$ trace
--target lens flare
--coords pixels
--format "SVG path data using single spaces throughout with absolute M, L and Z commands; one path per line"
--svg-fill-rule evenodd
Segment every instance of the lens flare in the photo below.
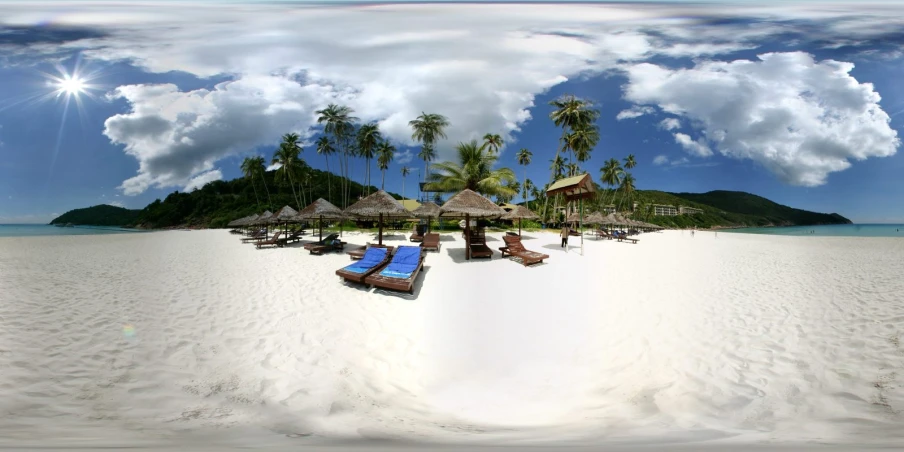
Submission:
M 135 330 L 134 325 L 126 323 L 128 324 L 124 324 L 122 329 L 124 337 L 128 338 L 132 338 L 135 337 Z

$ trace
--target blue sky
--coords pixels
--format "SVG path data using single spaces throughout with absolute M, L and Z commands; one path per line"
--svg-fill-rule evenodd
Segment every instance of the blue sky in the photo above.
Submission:
M 236 178 L 241 158 L 257 153 L 269 158 L 281 134 L 295 130 L 311 142 L 317 135 L 313 111 L 333 102 L 351 106 L 362 120 L 376 121 L 400 150 L 416 154 L 406 123 L 423 111 L 444 114 L 452 123 L 447 141 L 441 145 L 441 160 L 450 157 L 454 143 L 496 132 L 507 138 L 500 163 L 524 174 L 513 155 L 524 146 L 534 153 L 526 177 L 546 183 L 559 132 L 548 118 L 550 100 L 567 93 L 590 99 L 600 107 L 601 140 L 585 168 L 597 178 L 603 160 L 634 154 L 639 164 L 633 171 L 639 189 L 698 192 L 718 189 L 748 191 L 794 207 L 842 214 L 858 222 L 904 222 L 904 185 L 899 183 L 904 161 L 897 149 L 904 119 L 904 87 L 898 82 L 903 64 L 899 14 L 884 7 L 816 13 L 804 7 L 738 9 L 730 2 L 694 5 L 390 5 L 312 7 L 283 2 L 250 9 L 239 1 L 217 8 L 171 2 L 131 8 L 98 7 L 71 1 L 45 5 L 0 4 L 0 206 L 0 223 L 47 221 L 68 210 L 106 202 L 134 209 L 207 180 Z M 46 74 L 60 75 L 59 71 L 82 74 L 89 88 L 65 109 L 66 95 L 56 96 Z M 401 192 L 400 166 L 423 170 L 423 162 L 416 161 L 392 163 L 387 176 L 387 190 Z M 323 159 L 308 145 L 303 155 L 313 167 L 324 168 Z M 364 163 L 356 162 L 351 177 L 361 179 Z M 412 196 L 416 172 L 406 182 L 407 195 Z

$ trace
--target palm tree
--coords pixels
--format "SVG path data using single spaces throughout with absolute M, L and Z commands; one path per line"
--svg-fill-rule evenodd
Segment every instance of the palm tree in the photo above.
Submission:
M 429 178 L 429 163 L 436 158 L 435 145 L 438 138 L 447 138 L 445 132 L 445 128 L 449 126 L 449 122 L 446 117 L 438 114 L 428 114 L 423 112 L 415 120 L 409 121 L 409 125 L 413 130 L 412 139 L 422 144 L 422 150 L 417 156 L 425 162 L 425 167 L 424 182 Z
M 401 167 L 401 173 L 403 177 L 402 188 L 402 193 L 403 199 L 406 199 L 405 194 L 405 181 L 410 173 L 410 168 L 406 166 Z
M 439 172 L 431 174 L 428 186 L 439 191 L 450 193 L 470 189 L 486 196 L 512 196 L 517 193 L 510 185 L 516 180 L 513 170 L 506 168 L 492 169 L 499 157 L 485 152 L 475 139 L 467 143 L 459 143 L 456 147 L 458 158 L 457 162 L 446 161 L 431 165 Z
M 593 149 L 599 141 L 599 129 L 594 123 L 587 125 L 583 125 L 571 131 L 565 138 L 565 144 L 571 151 L 577 161 L 582 163 L 588 160 Z
M 528 200 L 527 198 L 529 193 L 534 193 L 535 189 L 534 183 L 529 179 L 525 179 L 522 185 L 523 195 L 522 193 L 523 201 L 526 208 L 528 205 Z
M 260 209 L 260 202 L 257 194 L 256 189 L 254 182 L 254 176 L 257 171 L 253 157 L 245 157 L 243 160 L 240 168 L 245 178 L 250 179 L 251 181 L 255 196 L 258 205 L 258 209 Z
M 329 168 L 329 157 L 336 151 L 327 135 L 321 135 L 316 142 L 316 149 L 318 154 L 323 155 L 326 163 L 328 188 L 328 201 L 332 202 L 331 193 L 331 174 Z
M 324 133 L 331 136 L 335 144 L 340 147 L 341 154 L 340 167 L 343 177 L 343 189 L 342 202 L 343 208 L 347 207 L 350 187 L 349 180 L 349 156 L 352 149 L 352 140 L 354 137 L 354 122 L 359 119 L 351 115 L 355 111 L 347 106 L 342 106 L 334 104 L 329 104 L 326 108 L 316 111 L 318 115 L 317 120 L 318 124 L 324 124 Z
M 379 145 L 377 149 L 377 155 L 378 167 L 381 171 L 381 190 L 384 190 L 385 180 L 385 173 L 389 166 L 389 163 L 394 159 L 395 147 L 388 141 L 383 140 Z
M 571 95 L 565 95 L 548 103 L 556 109 L 549 115 L 555 126 L 562 128 L 562 135 L 556 153 L 557 160 L 561 151 L 567 152 L 574 149 L 572 145 L 581 142 L 580 149 L 592 149 L 598 142 L 598 132 L 596 136 L 596 140 L 592 139 L 593 135 L 591 129 L 595 128 L 595 122 L 600 116 L 599 110 L 592 107 L 590 102 Z M 575 136 L 569 139 L 568 134 L 578 132 Z M 556 178 L 555 171 L 551 177 Z
M 501 148 L 504 143 L 503 139 L 500 135 L 496 134 L 486 133 L 483 138 L 484 142 L 481 147 L 482 149 L 487 150 L 487 154 L 498 154 L 499 149 Z
M 623 177 L 619 189 L 622 193 L 622 197 L 619 201 L 626 201 L 630 203 L 633 199 L 633 195 L 635 191 L 635 180 L 632 174 L 626 172 Z
M 360 156 L 365 158 L 366 165 L 365 174 L 365 185 L 367 189 L 368 196 L 370 192 L 370 161 L 375 155 L 376 151 L 382 140 L 382 136 L 380 131 L 378 125 L 373 123 L 363 125 L 358 129 L 357 136 L 357 148 Z
M 521 148 L 517 154 L 517 160 L 520 165 L 524 166 L 524 180 L 527 181 L 526 174 L 526 168 L 531 162 L 532 157 L 532 153 L 526 148 Z M 526 189 L 523 196 L 523 200 L 526 204 Z
M 291 189 L 297 206 L 301 206 L 294 186 L 295 180 L 300 174 L 302 166 L 302 162 L 299 155 L 302 151 L 299 141 L 301 137 L 294 133 L 288 133 L 282 136 L 282 140 L 272 159 L 271 163 L 281 165 L 276 174 L 280 180 L 287 181 Z
M 556 155 L 555 159 L 549 161 L 552 163 L 550 167 L 553 171 L 554 175 L 553 179 L 554 181 L 563 178 L 566 166 L 565 161 L 560 155 Z
M 611 158 L 605 162 L 604 166 L 600 169 L 601 175 L 601 182 L 605 184 L 610 188 L 619 184 L 620 184 L 623 172 L 624 172 L 618 160 L 614 158 Z M 614 199 L 614 191 L 612 195 Z
M 633 154 L 629 154 L 624 160 L 624 168 L 627 169 L 632 169 L 636 166 L 636 162 L 635 158 Z
M 263 156 L 256 156 L 252 158 L 252 164 L 255 169 L 255 172 L 259 177 L 261 179 L 267 194 L 268 208 L 272 208 L 272 200 L 270 196 L 269 189 L 266 182 L 266 162 Z

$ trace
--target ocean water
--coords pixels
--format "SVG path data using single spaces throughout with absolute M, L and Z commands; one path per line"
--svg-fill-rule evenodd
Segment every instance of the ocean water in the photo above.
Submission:
M 0 224 L 0 237 L 46 236 L 55 235 L 86 235 L 109 234 L 147 232 L 142 230 L 112 227 L 90 226 L 60 227 L 47 225 L 25 224 L 14 224 L 8 225 Z
M 829 237 L 833 236 L 862 237 L 904 237 L 904 224 L 848 224 L 846 225 L 830 225 L 754 228 L 728 229 L 723 232 L 758 234 L 796 236 L 806 236 Z

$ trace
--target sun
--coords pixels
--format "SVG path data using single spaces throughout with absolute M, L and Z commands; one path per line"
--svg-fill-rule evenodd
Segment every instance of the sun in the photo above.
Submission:
M 58 86 L 59 90 L 67 94 L 72 95 L 77 95 L 82 93 L 86 90 L 86 85 L 84 81 L 78 77 L 73 76 L 71 77 L 65 77 L 59 81 Z

